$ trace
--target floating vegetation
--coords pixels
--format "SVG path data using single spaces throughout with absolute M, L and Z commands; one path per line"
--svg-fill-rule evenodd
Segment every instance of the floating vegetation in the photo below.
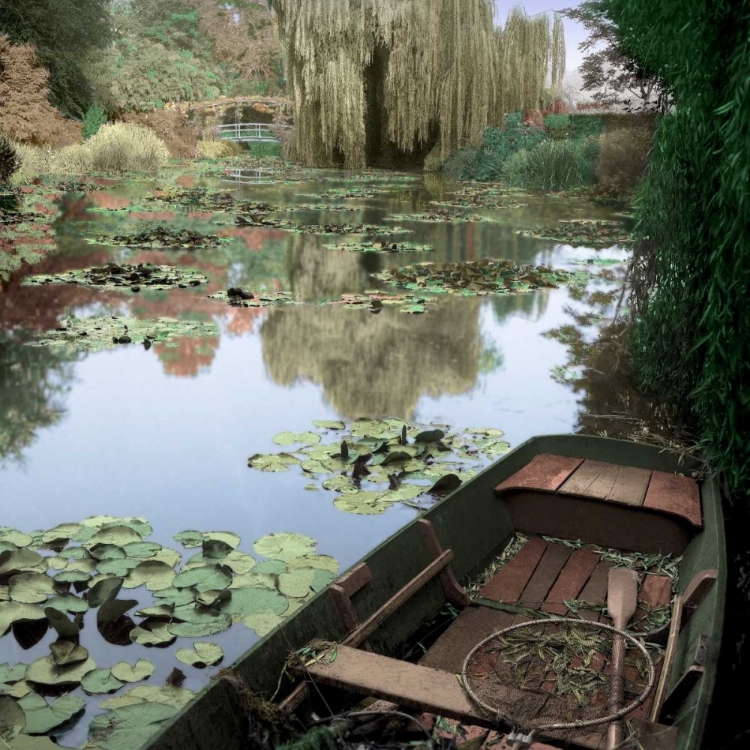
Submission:
M 375 314 L 380 313 L 385 306 L 398 306 L 401 312 L 412 314 L 423 314 L 426 310 L 426 305 L 432 300 L 422 296 L 410 294 L 391 294 L 373 291 L 362 294 L 352 293 L 342 294 L 338 300 L 330 300 L 323 304 L 337 305 L 355 309 L 366 309 Z
M 167 347 L 177 346 L 173 339 L 184 337 L 198 337 L 219 336 L 219 330 L 215 323 L 164 317 L 156 319 L 139 319 L 130 317 L 100 316 L 80 319 L 71 316 L 63 319 L 56 330 L 46 332 L 34 341 L 28 342 L 30 346 L 47 346 L 51 347 L 68 346 L 81 350 L 93 352 L 129 344 L 142 344 L 148 350 L 154 343 L 165 342 Z
M 96 610 L 93 628 L 108 643 L 119 648 L 132 643 L 169 649 L 177 638 L 202 639 L 241 623 L 263 636 L 334 579 L 339 567 L 335 558 L 317 553 L 314 539 L 291 532 L 265 535 L 253 544 L 255 555 L 239 550 L 240 536 L 228 531 L 184 531 L 173 537 L 185 547 L 199 548 L 181 564 L 183 552 L 147 540 L 154 530 L 144 517 L 123 518 L 102 515 L 28 534 L 9 527 L 0 527 L 0 592 L 0 637 L 13 638 L 25 649 L 40 643 L 50 629 L 57 632 L 48 653 L 26 664 L 0 664 L 0 738 L 12 746 L 27 747 L 19 737 L 46 734 L 81 715 L 87 706 L 83 697 L 59 694 L 80 687 L 88 696 L 114 694 L 100 704 L 108 712 L 95 717 L 90 726 L 89 747 L 139 747 L 195 694 L 180 686 L 186 675 L 176 668 L 165 685 L 132 685 L 152 679 L 156 664 L 147 658 L 125 659 L 103 650 L 83 625 L 84 612 Z M 203 639 L 175 647 L 172 656 L 187 667 L 200 669 L 219 664 L 225 656 L 221 646 Z M 120 592 L 135 589 L 151 592 L 150 603 L 122 596 Z M 96 644 L 97 659 L 110 659 L 98 665 L 86 645 Z
M 448 425 L 422 425 L 398 419 L 362 419 L 352 422 L 347 430 L 342 422 L 313 422 L 320 432 L 280 433 L 273 441 L 288 448 L 285 452 L 271 454 L 255 454 L 247 460 L 251 468 L 268 472 L 282 472 L 298 466 L 308 489 L 324 489 L 338 492 L 333 505 L 345 512 L 364 515 L 381 514 L 398 502 L 422 509 L 416 498 L 441 497 L 456 489 L 465 481 L 471 479 L 486 462 L 507 453 L 510 449 L 501 430 L 490 428 L 471 428 L 461 433 L 450 432 Z
M 444 208 L 439 208 L 425 212 L 413 214 L 396 214 L 388 217 L 388 221 L 444 222 L 459 223 L 476 222 L 489 222 L 494 221 L 490 218 L 476 214 L 463 214 L 448 210 Z
M 157 226 L 151 229 L 132 234 L 111 236 L 102 234 L 96 235 L 87 241 L 97 244 L 112 245 L 120 245 L 130 247 L 143 247 L 165 249 L 200 249 L 216 247 L 230 241 L 215 234 L 204 234 L 186 229 L 175 229 L 164 226 Z
M 138 265 L 110 263 L 105 266 L 74 270 L 55 274 L 30 276 L 24 279 L 23 285 L 72 284 L 87 286 L 95 286 L 107 289 L 129 288 L 132 292 L 139 292 L 142 287 L 157 289 L 185 288 L 199 286 L 208 282 L 208 278 L 194 269 L 144 263 Z
M 452 194 L 452 198 L 447 201 L 431 201 L 432 205 L 457 208 L 482 208 L 513 209 L 526 207 L 529 203 L 510 201 L 511 198 L 527 197 L 529 194 L 517 189 L 503 186 L 491 185 L 492 186 L 466 187 Z
M 574 246 L 601 247 L 607 247 L 618 245 L 630 244 L 634 241 L 631 232 L 626 229 L 621 222 L 606 220 L 559 220 L 557 227 L 534 230 L 516 230 L 516 234 L 553 241 Z
M 602 258 L 597 257 L 586 259 L 569 261 L 574 265 L 593 266 L 605 267 L 614 266 L 625 265 L 629 263 L 629 259 L 625 258 L 626 259 Z
M 311 197 L 318 198 L 322 200 L 337 200 L 357 198 L 364 199 L 374 198 L 380 192 L 386 192 L 386 185 L 380 185 L 377 189 L 373 187 L 363 188 L 347 188 L 333 189 L 319 193 L 313 194 L 302 194 L 306 197 Z M 389 189 L 394 186 L 388 186 Z
M 236 225 L 243 227 L 273 227 L 301 234 L 318 234 L 357 235 L 386 235 L 410 233 L 412 231 L 399 226 L 392 227 L 368 224 L 342 224 L 336 223 L 322 224 L 301 224 L 287 220 L 266 218 L 260 216 L 237 216 Z
M 508 261 L 487 258 L 476 262 L 457 262 L 433 264 L 426 263 L 407 266 L 373 274 L 374 278 L 405 288 L 440 293 L 455 293 L 467 295 L 507 294 L 528 292 L 541 288 L 557 288 L 561 284 L 583 284 L 589 279 L 588 275 L 582 272 L 573 273 L 561 270 L 553 270 L 545 266 L 517 265 Z
M 230 306 L 247 308 L 252 307 L 267 307 L 294 303 L 291 293 L 287 292 L 271 290 L 247 291 L 237 287 L 229 288 L 226 292 L 222 291 L 207 296 L 210 298 L 218 300 L 227 301 Z
M 379 242 L 349 242 L 326 245 L 324 247 L 334 250 L 364 253 L 383 253 L 406 252 L 429 252 L 434 251 L 434 246 L 408 242 L 390 242 L 383 240 Z

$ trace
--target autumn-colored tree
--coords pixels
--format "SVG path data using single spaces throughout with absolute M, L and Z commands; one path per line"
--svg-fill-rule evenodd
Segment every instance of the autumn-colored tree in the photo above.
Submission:
M 31 44 L 13 45 L 7 36 L 0 35 L 0 130 L 6 136 L 16 141 L 42 145 L 65 146 L 78 142 L 81 138 L 81 124 L 63 117 L 57 109 L 48 101 L 50 72 L 42 65 Z

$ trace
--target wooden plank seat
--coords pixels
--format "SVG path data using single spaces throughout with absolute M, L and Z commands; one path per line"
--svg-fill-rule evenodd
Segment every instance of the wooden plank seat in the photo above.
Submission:
M 459 683 L 455 673 L 414 664 L 341 645 L 338 645 L 334 661 L 324 658 L 304 668 L 309 678 L 322 685 L 327 685 L 352 692 L 376 697 L 409 709 L 430 713 L 476 726 L 494 729 L 498 728 L 496 718 L 487 715 L 472 702 Z M 591 748 L 603 747 L 605 729 L 592 728 L 591 734 L 574 739 L 575 745 Z M 654 735 L 668 733 L 670 728 L 641 721 L 647 732 Z M 661 747 L 674 747 L 672 742 Z
M 495 488 L 495 493 L 505 501 L 517 531 L 573 539 L 584 539 L 604 546 L 649 553 L 681 554 L 694 534 L 702 528 L 699 486 L 694 479 L 676 474 L 549 454 L 541 454 Z

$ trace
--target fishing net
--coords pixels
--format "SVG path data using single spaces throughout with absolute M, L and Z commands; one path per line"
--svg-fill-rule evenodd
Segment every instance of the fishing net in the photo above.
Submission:
M 629 634 L 606 624 L 567 618 L 551 618 L 530 621 L 508 627 L 486 638 L 471 651 L 464 662 L 462 678 L 465 690 L 476 704 L 498 721 L 536 736 L 565 740 L 591 733 L 596 727 L 622 718 L 645 701 L 654 685 L 655 673 L 653 661 L 642 643 Z M 622 670 L 613 668 L 615 659 L 621 659 Z

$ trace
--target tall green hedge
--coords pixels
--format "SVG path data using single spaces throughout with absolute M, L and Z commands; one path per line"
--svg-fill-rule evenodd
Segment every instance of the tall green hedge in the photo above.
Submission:
M 646 68 L 662 77 L 675 97 L 676 109 L 660 120 L 649 170 L 637 197 L 638 237 L 634 283 L 636 323 L 633 341 L 635 364 L 644 385 L 670 395 L 697 419 L 706 442 L 736 494 L 750 499 L 750 250 L 750 30 L 750 1 L 664 0 L 601 0 L 602 8 L 615 23 L 627 50 Z

